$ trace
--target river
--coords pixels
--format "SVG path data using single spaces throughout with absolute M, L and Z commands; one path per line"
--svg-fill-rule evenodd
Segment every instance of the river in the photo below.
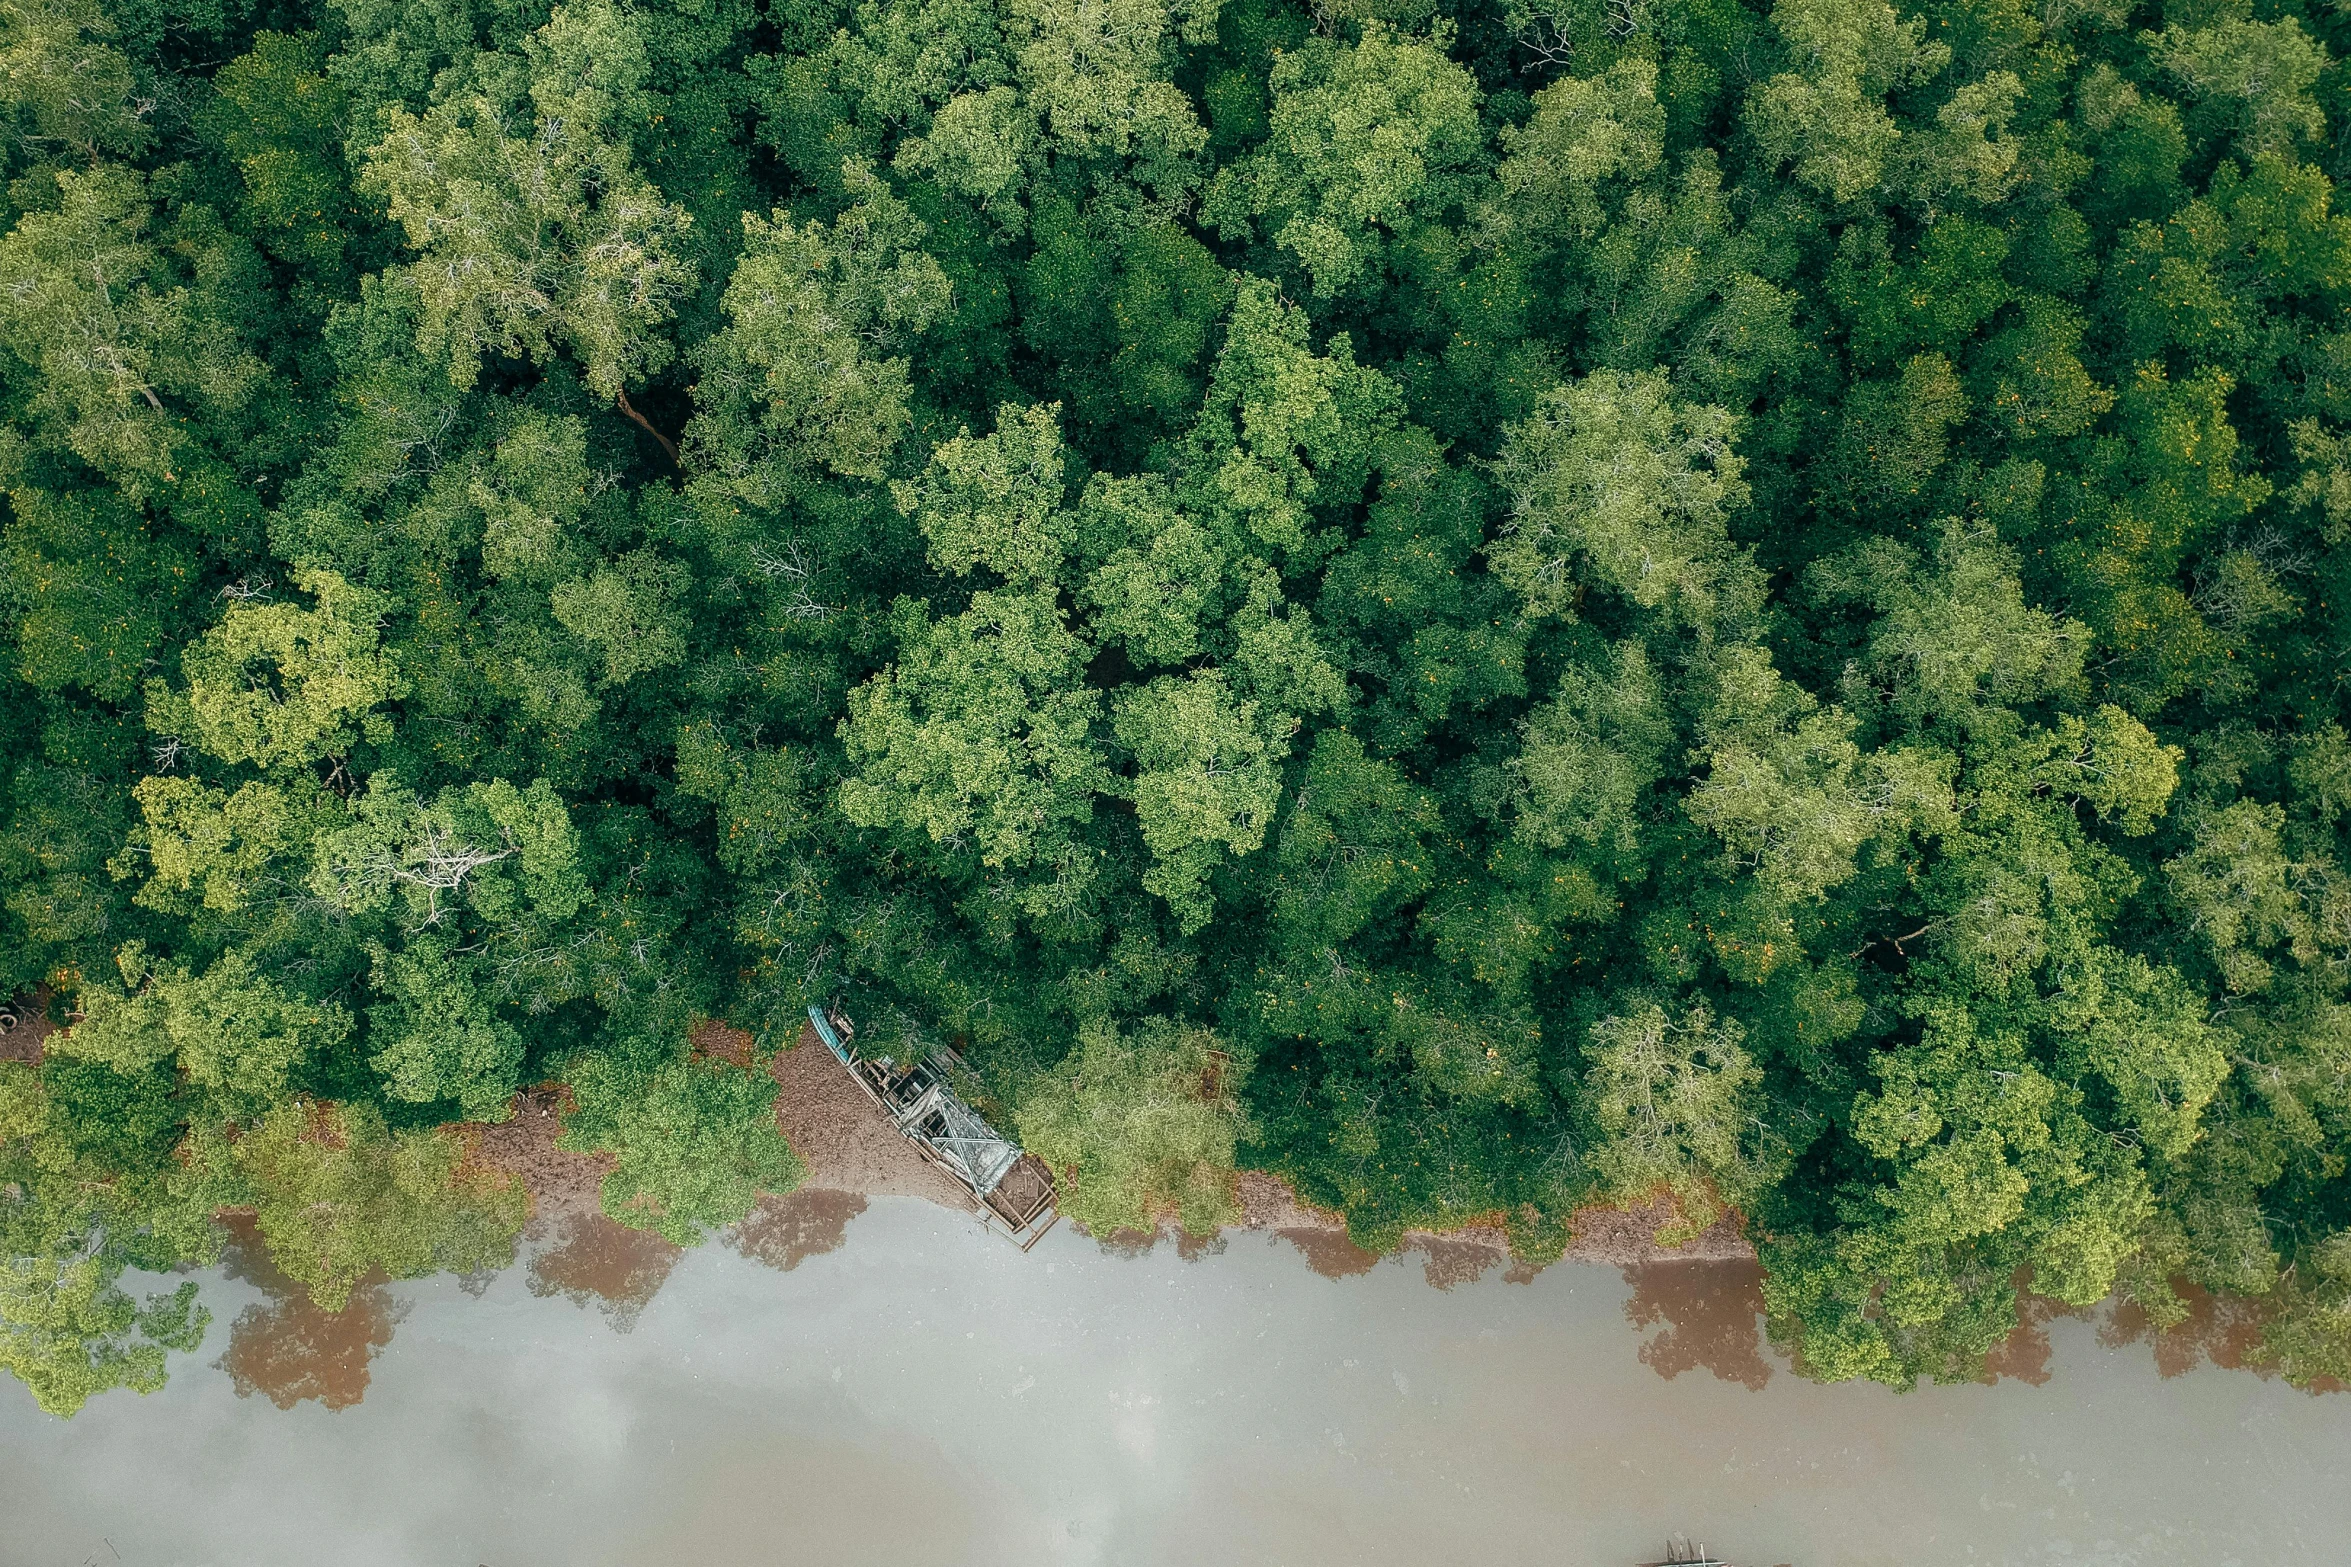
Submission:
M 1656 1557 L 1669 1530 L 1744 1564 L 2228 1564 L 2351 1559 L 2351 1403 L 2200 1363 L 2193 1341 L 2125 1342 L 2127 1323 L 2059 1318 L 2018 1342 L 2006 1381 L 1909 1393 L 1802 1381 L 1758 1337 L 1751 1265 L 1666 1263 L 1630 1272 L 1570 1262 L 1527 1278 L 1434 1254 L 1310 1265 L 1288 1241 L 1243 1231 L 1208 1255 L 1113 1254 L 1063 1225 L 1028 1255 L 917 1199 L 808 1193 L 741 1245 L 681 1253 L 596 1230 L 491 1280 L 436 1279 L 363 1291 L 343 1318 L 326 1319 L 264 1278 L 206 1274 L 212 1333 L 156 1396 L 104 1395 L 71 1422 L 42 1416 L 20 1385 L 0 1377 L 0 1554 L 9 1567 L 268 1567 L 815 1564 L 1525 1563 L 1617 1567 Z

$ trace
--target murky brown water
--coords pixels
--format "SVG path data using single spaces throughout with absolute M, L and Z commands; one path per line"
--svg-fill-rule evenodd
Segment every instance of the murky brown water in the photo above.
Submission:
M 1633 1293 L 1623 1308 L 1627 1321 L 1646 1331 L 1639 1352 L 1641 1362 L 1668 1380 L 1697 1369 L 1757 1391 L 1771 1379 L 1761 1331 L 1763 1269 L 1751 1262 L 1649 1264 L 1622 1270 Z
M 1792 1374 L 1761 1337 L 1759 1275 L 1750 1263 L 1511 1271 L 1494 1249 L 1448 1240 L 1376 1260 L 1329 1236 L 1232 1234 L 1220 1248 L 1104 1247 L 1062 1228 L 1028 1257 L 927 1203 L 810 1190 L 766 1205 L 721 1245 L 689 1253 L 597 1221 L 536 1237 L 528 1262 L 498 1279 L 370 1285 L 330 1316 L 241 1249 L 205 1286 L 224 1329 L 152 1399 L 110 1394 L 71 1423 L 42 1417 L 16 1384 L 0 1381 L 0 1561 L 15 1564 L 339 1564 L 986 1563 L 1552 1563 L 1628 1567 L 1680 1532 L 1754 1567 L 1950 1563 L 2187 1564 L 2338 1559 L 2351 1530 L 2351 1397 L 2312 1397 L 2237 1370 L 2249 1332 L 2242 1310 L 2203 1299 L 2182 1327 L 2153 1335 L 2141 1316 L 2036 1309 L 2003 1354 L 1997 1385 L 1916 1391 L 1819 1386 Z

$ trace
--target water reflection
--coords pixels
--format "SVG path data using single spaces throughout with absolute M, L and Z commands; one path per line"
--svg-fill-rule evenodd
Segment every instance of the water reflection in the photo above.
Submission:
M 2050 1381 L 2053 1347 L 2048 1325 L 2059 1320 L 2085 1320 L 2093 1315 L 2090 1309 L 2069 1306 L 2020 1288 L 2017 1303 L 2018 1323 L 2007 1338 L 1987 1356 L 1980 1381 L 1988 1385 L 2010 1379 L 2037 1387 Z
M 1224 1254 L 1227 1247 L 1226 1234 L 1221 1231 L 1203 1236 L 1192 1235 L 1169 1221 L 1156 1230 L 1149 1231 L 1128 1227 L 1097 1235 L 1070 1220 L 1073 1230 L 1095 1240 L 1105 1254 L 1125 1260 L 1134 1260 L 1150 1255 L 1164 1241 L 1172 1241 L 1174 1251 L 1183 1262 L 1196 1263 L 1206 1257 Z
M 275 1267 L 250 1218 L 230 1218 L 224 1271 L 268 1296 L 237 1315 L 226 1352 L 217 1362 L 241 1398 L 260 1394 L 282 1410 L 312 1400 L 333 1411 L 352 1407 L 365 1396 L 376 1360 L 409 1308 L 378 1276 L 365 1280 L 341 1312 L 325 1312 Z M 1762 1268 L 1753 1260 L 1675 1261 L 1624 1266 L 1624 1318 L 1642 1334 L 1637 1358 L 1666 1381 L 1693 1370 L 1756 1391 L 1773 1376 L 1763 1328 Z M 2066 1319 L 2095 1322 L 2098 1342 L 2110 1349 L 2145 1343 L 2162 1378 L 2176 1378 L 2201 1366 L 2266 1375 L 2254 1360 L 2264 1319 L 2261 1301 L 2221 1297 L 2178 1279 L 2188 1316 L 2170 1328 L 2156 1328 L 2143 1308 L 2124 1300 L 2086 1311 L 2019 1289 L 2018 1326 L 1987 1359 L 1982 1381 L 2047 1385 L 2053 1372 L 2052 1323 Z M 685 1253 L 667 1240 L 588 1211 L 539 1227 L 525 1279 L 531 1294 L 595 1307 L 615 1332 L 629 1334 Z M 723 1238 L 732 1251 L 781 1273 L 840 1248 L 869 1202 L 856 1192 L 815 1187 L 765 1199 Z M 1426 1285 L 1441 1292 L 1475 1285 L 1502 1264 L 1504 1282 L 1525 1285 L 1540 1271 L 1511 1260 L 1505 1248 L 1475 1231 L 1467 1236 L 1414 1235 L 1402 1250 L 1418 1256 Z M 1302 1226 L 1274 1230 L 1323 1279 L 1350 1279 L 1372 1272 L 1382 1256 L 1355 1245 L 1342 1229 Z M 1225 1251 L 1225 1237 L 1189 1238 L 1170 1228 L 1155 1235 L 1126 1230 L 1095 1238 L 1104 1253 L 1139 1260 L 1171 1237 L 1185 1262 Z M 488 1279 L 460 1280 L 469 1293 L 480 1293 Z
M 408 1306 L 393 1295 L 379 1275 L 356 1287 L 343 1310 L 331 1313 L 316 1306 L 305 1289 L 276 1269 L 249 1216 L 226 1220 L 231 1236 L 224 1258 L 224 1271 L 263 1290 L 271 1299 L 245 1307 L 233 1323 L 228 1350 L 215 1365 L 228 1374 L 238 1397 L 263 1396 L 281 1410 L 312 1399 L 331 1411 L 359 1404 L 370 1384 L 372 1362 L 389 1343 Z
M 1421 1253 L 1424 1277 L 1431 1287 L 1443 1291 L 1478 1282 L 1486 1273 L 1507 1260 L 1506 1250 L 1487 1241 L 1418 1234 L 1407 1241 L 1405 1249 Z
M 2156 1328 L 2143 1308 L 2131 1301 L 2116 1301 L 2099 1328 L 2099 1341 L 2110 1348 L 2139 1343 L 2150 1344 L 2158 1371 L 2165 1379 L 2177 1377 L 2207 1363 L 2224 1370 L 2244 1370 L 2260 1341 L 2265 1306 L 2258 1298 L 2218 1297 L 2185 1279 L 2174 1279 L 2173 1287 L 2189 1309 L 2185 1319 L 2170 1328 Z
M 751 1215 L 725 1237 L 738 1253 L 780 1271 L 790 1271 L 810 1257 L 834 1251 L 844 1243 L 849 1222 L 867 1209 L 867 1199 L 858 1193 L 822 1188 L 803 1188 L 784 1197 L 764 1196 Z
M 1763 1269 L 1754 1261 L 1726 1261 L 1670 1261 L 1626 1267 L 1621 1271 L 1634 1292 L 1623 1308 L 1627 1319 L 1638 1329 L 1663 1329 L 1645 1338 L 1638 1353 L 1641 1361 L 1668 1381 L 1692 1370 L 1704 1369 L 1719 1379 L 1760 1391 L 1770 1379 L 1771 1370 L 1762 1353 Z
M 617 1333 L 629 1333 L 685 1251 L 656 1233 L 627 1228 L 597 1211 L 569 1216 L 556 1222 L 557 1243 L 533 1255 L 526 1280 L 533 1296 L 561 1296 L 582 1307 L 595 1306 Z
M 1380 1261 L 1379 1254 L 1356 1245 L 1344 1230 L 1315 1227 L 1297 1227 L 1278 1230 L 1276 1234 L 1299 1251 L 1312 1271 L 1326 1279 L 1342 1279 L 1366 1273 Z
M 1754 1265 L 1564 1263 L 1513 1289 L 1489 1256 L 1439 1256 L 1439 1279 L 1483 1270 L 1448 1294 L 1427 1283 L 1429 1250 L 1335 1285 L 1271 1232 L 1184 1265 L 1170 1246 L 1129 1262 L 1058 1228 L 1025 1257 L 961 1216 L 915 1200 L 807 1195 L 770 1205 L 725 1249 L 671 1270 L 658 1249 L 600 1226 L 548 1226 L 541 1293 L 603 1301 L 658 1281 L 663 1308 L 616 1335 L 601 1314 L 534 1298 L 528 1264 L 503 1274 L 479 1303 L 452 1279 L 394 1284 L 399 1353 L 374 1360 L 364 1404 L 322 1422 L 235 1391 L 346 1403 L 381 1338 L 362 1307 L 337 1353 L 312 1353 L 318 1333 L 246 1328 L 228 1377 L 181 1366 L 153 1399 L 95 1399 L 69 1423 L 0 1381 L 0 1559 L 238 1562 L 243 1567 L 464 1562 L 706 1567 L 710 1562 L 822 1561 L 827 1567 L 1185 1567 L 1201 1562 L 1343 1561 L 1360 1567 L 1427 1567 L 1448 1560 L 1632 1564 L 1669 1529 L 1749 1563 L 2336 1561 L 2351 1534 L 2350 1404 L 2216 1369 L 2246 1341 L 2228 1312 L 2210 1306 L 2169 1344 L 2100 1348 L 2135 1329 L 2030 1305 L 2011 1373 L 2049 1374 L 2047 1386 L 1925 1387 L 1905 1397 L 1794 1376 L 1758 1335 Z

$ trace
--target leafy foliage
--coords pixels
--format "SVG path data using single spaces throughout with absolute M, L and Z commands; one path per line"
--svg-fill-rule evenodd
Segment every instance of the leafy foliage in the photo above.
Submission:
M 670 1061 L 651 1071 L 632 1071 L 609 1055 L 583 1059 L 570 1079 L 577 1107 L 565 1116 L 564 1145 L 583 1151 L 604 1150 L 616 1155 L 616 1165 L 603 1184 L 602 1203 L 608 1215 L 637 1227 L 653 1229 L 680 1245 L 699 1244 L 707 1230 L 742 1219 L 761 1191 L 787 1193 L 799 1184 L 805 1168 L 785 1142 L 774 1118 L 772 1086 L 764 1076 L 716 1062 Z
M 155 1380 L 203 1320 L 191 1298 L 130 1299 L 121 1271 L 209 1256 L 215 1210 L 251 1206 L 282 1267 L 331 1301 L 360 1279 L 502 1256 L 521 1200 L 470 1174 L 457 1122 L 500 1120 L 526 1083 L 568 1083 L 567 1145 L 611 1156 L 607 1211 L 687 1242 L 799 1178 L 764 1075 L 694 1056 L 689 1030 L 721 1017 L 782 1048 L 813 1001 L 838 1000 L 896 1050 L 955 1042 L 979 1095 L 1066 1175 L 1069 1210 L 1097 1229 L 1221 1223 L 1243 1167 L 1280 1174 L 1371 1243 L 1498 1214 L 1528 1256 L 1555 1255 L 1581 1206 L 1670 1196 L 1682 1233 L 1736 1208 L 1763 1252 L 1773 1329 L 1818 1376 L 1969 1378 L 2016 1320 L 2016 1290 L 2181 1312 L 2175 1281 L 2263 1298 L 2272 1361 L 2297 1381 L 2344 1375 L 2351 1224 L 2351 759 L 2339 672 L 2351 650 L 2351 269 L 2345 12 L 2310 0 L 2196 8 L 1746 0 L 1530 8 L 1283 0 L 886 0 L 816 9 L 530 0 L 485 7 L 146 8 L 19 0 L 0 26 L 0 985 L 68 1025 L 0 1078 L 0 1359 L 54 1409 Z

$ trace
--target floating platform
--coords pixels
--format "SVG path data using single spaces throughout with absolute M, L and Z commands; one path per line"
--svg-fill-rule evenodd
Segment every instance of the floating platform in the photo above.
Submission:
M 887 1056 L 865 1057 L 854 1047 L 854 1025 L 841 1011 L 809 1006 L 809 1017 L 817 1035 L 917 1152 L 965 1191 L 984 1226 L 1005 1236 L 1026 1252 L 1058 1221 L 1057 1190 L 1049 1167 L 1000 1134 L 954 1092 L 947 1078 L 955 1058 L 930 1058 L 902 1064 Z

